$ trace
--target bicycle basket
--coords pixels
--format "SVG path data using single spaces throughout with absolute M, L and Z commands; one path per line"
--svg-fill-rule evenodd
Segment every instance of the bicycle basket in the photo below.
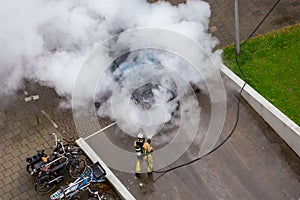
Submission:
M 93 164 L 92 168 L 94 177 L 97 179 L 102 179 L 106 174 L 105 170 L 103 168 L 99 163 L 100 162 L 95 162 L 97 163 Z

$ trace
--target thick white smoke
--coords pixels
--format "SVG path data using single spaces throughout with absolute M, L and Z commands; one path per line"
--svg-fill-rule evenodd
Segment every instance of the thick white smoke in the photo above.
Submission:
M 208 3 L 201 1 L 190 1 L 186 4 L 181 4 L 177 7 L 173 6 L 166 2 L 161 2 L 150 4 L 143 0 L 132 0 L 128 1 L 120 0 L 66 0 L 62 1 L 54 0 L 32 0 L 22 1 L 14 0 L 6 1 L 2 0 L 0 3 L 0 22 L 1 26 L 0 37 L 1 50 L 0 51 L 0 61 L 1 65 L 0 72 L 1 82 L 0 84 L 1 88 L 0 95 L 11 94 L 21 86 L 24 79 L 32 79 L 55 88 L 59 95 L 71 95 L 73 85 L 80 67 L 89 52 L 103 40 L 108 38 L 112 35 L 131 28 L 152 27 L 165 28 L 175 30 L 186 35 L 199 42 L 210 52 L 217 42 L 207 32 L 208 27 L 210 12 Z
M 115 63 L 108 68 L 99 83 L 96 92 L 96 100 L 101 105 L 97 113 L 101 116 L 107 116 L 117 121 L 120 128 L 125 132 L 134 136 L 138 131 L 144 131 L 149 138 L 161 131 L 167 123 L 171 121 L 172 116 L 180 117 L 180 109 L 190 113 L 195 112 L 193 116 L 197 116 L 200 111 L 194 107 L 199 107 L 195 100 L 192 105 L 193 91 L 190 84 L 199 82 L 204 79 L 188 62 L 177 56 L 161 50 L 148 50 L 132 51 L 127 55 L 117 59 Z M 180 120 L 173 120 L 172 129 L 179 126 Z
M 11 95 L 22 86 L 23 79 L 35 80 L 41 84 L 55 88 L 58 94 L 70 98 L 72 93 L 73 87 L 81 66 L 88 55 L 98 44 L 114 35 L 126 30 L 145 27 L 169 29 L 183 34 L 201 44 L 209 56 L 217 63 L 221 62 L 219 51 L 211 52 L 218 41 L 208 33 L 208 27 L 210 14 L 209 3 L 198 0 L 190 0 L 185 4 L 174 6 L 164 1 L 151 4 L 144 0 L 132 0 L 128 1 L 120 0 L 31 0 L 23 1 L 13 0 L 7 1 L 1 0 L 0 5 L 0 22 L 1 26 L 0 37 L 1 48 L 0 53 L 0 69 L 1 85 L 0 96 Z M 170 120 L 170 115 L 176 108 L 176 103 L 167 103 L 166 91 L 162 90 L 153 90 L 154 96 L 161 107 L 153 106 L 151 112 L 145 115 L 144 111 L 133 110 L 129 115 L 135 123 L 140 119 L 145 119 L 139 123 L 147 124 L 147 116 L 150 115 L 149 119 L 157 119 L 157 122 L 152 120 L 154 127 L 148 126 L 148 130 L 154 134 L 160 125 Z M 117 69 L 113 76 L 107 72 L 100 83 L 102 89 L 97 91 L 96 97 L 101 100 L 101 106 L 97 113 L 103 116 L 108 116 L 119 121 L 126 115 L 127 110 L 118 109 L 119 117 L 113 116 L 110 98 L 114 89 L 116 81 L 113 77 L 117 75 Z M 153 53 L 162 66 L 172 66 L 174 70 L 189 78 L 188 82 L 197 83 L 206 77 L 193 76 L 196 72 L 191 68 L 185 68 L 186 63 L 175 57 L 171 58 L 163 53 Z M 122 49 L 122 45 L 130 50 L 134 45 L 129 38 L 119 38 L 118 47 Z M 132 91 L 123 90 L 119 93 L 131 98 Z M 186 83 L 180 83 L 181 79 L 177 79 L 177 87 L 186 87 Z M 210 70 L 204 68 L 202 76 L 209 76 Z M 200 54 L 203 58 L 204 67 L 206 57 Z M 181 94 L 176 98 L 181 98 L 185 94 Z M 157 80 L 164 81 L 161 76 Z M 125 102 L 116 102 L 120 105 Z M 82 96 L 86 95 L 84 90 Z M 129 131 L 138 131 L 135 129 Z

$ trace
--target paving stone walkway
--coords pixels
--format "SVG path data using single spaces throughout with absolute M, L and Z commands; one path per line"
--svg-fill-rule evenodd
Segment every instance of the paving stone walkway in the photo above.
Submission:
M 33 155 L 40 149 L 47 149 L 54 145 L 54 140 L 47 134 L 56 131 L 48 121 L 42 116 L 40 116 L 41 123 L 38 125 L 36 119 L 33 114 L 33 109 L 31 103 L 25 103 L 22 95 L 18 95 L 15 99 L 12 99 L 9 106 L 7 106 L 5 110 L 0 112 L 0 131 L 1 135 L 0 140 L 0 199 L 6 200 L 13 199 L 18 199 L 22 200 L 27 199 L 48 199 L 48 197 L 38 195 L 34 190 L 34 184 L 35 182 L 34 177 L 30 176 L 26 171 L 26 157 Z

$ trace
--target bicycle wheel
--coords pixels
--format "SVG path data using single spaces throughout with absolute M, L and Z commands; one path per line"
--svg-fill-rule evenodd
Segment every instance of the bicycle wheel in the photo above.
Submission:
M 100 199 L 96 196 L 91 197 L 90 196 L 88 200 L 118 200 L 118 199 L 114 194 L 110 193 L 106 193 L 102 195 Z
M 86 160 L 84 159 L 76 159 L 75 162 L 74 162 L 69 165 L 68 172 L 70 176 L 70 177 L 75 178 L 76 178 L 80 177 L 82 173 L 86 170 Z
M 77 156 L 78 157 L 83 159 L 87 159 L 87 158 L 83 150 L 76 144 L 67 144 L 63 146 L 65 147 L 63 148 L 65 148 L 67 152 L 73 153 L 72 154 Z
M 117 200 L 118 199 L 116 195 L 112 193 L 108 192 L 103 192 L 105 193 L 101 195 L 103 195 L 103 198 L 101 199 L 110 200 Z
M 99 198 L 95 196 L 93 197 L 89 197 L 88 200 L 99 200 Z
M 102 196 L 102 199 L 111 200 L 116 200 L 121 198 L 117 198 L 117 195 L 112 192 L 114 192 L 113 190 L 107 183 L 103 182 L 104 183 L 93 183 L 90 187 L 90 189 L 94 192 L 99 192 L 99 195 Z M 95 199 L 98 199 L 96 196 Z
M 51 175 L 50 176 L 46 175 L 46 176 L 41 177 L 37 182 L 35 185 L 35 190 L 40 194 L 46 194 L 50 192 L 55 188 L 57 183 L 55 182 L 57 181 L 51 181 L 55 179 L 55 177 Z

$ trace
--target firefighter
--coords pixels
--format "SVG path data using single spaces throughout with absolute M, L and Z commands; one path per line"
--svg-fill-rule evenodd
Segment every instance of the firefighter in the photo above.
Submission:
M 149 139 L 146 141 L 143 133 L 139 133 L 137 136 L 137 140 L 134 142 L 134 146 L 136 151 L 137 156 L 136 165 L 136 174 L 135 172 L 136 177 L 140 177 L 141 169 L 141 163 L 142 161 L 146 161 L 147 163 L 147 170 L 148 176 L 152 175 L 153 167 L 153 159 L 152 155 L 153 149 L 150 144 L 151 144 L 151 140 Z

